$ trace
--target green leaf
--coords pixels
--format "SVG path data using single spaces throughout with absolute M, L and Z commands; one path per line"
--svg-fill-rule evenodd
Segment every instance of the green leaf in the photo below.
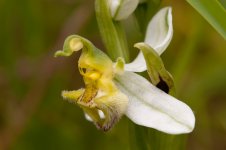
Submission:
M 210 24 L 221 34 L 224 39 L 226 39 L 226 21 L 225 17 L 226 15 L 226 11 L 222 5 L 221 5 L 219 1 L 215 0 L 187 0 L 187 2 L 195 8 Z
M 219 0 L 219 1 L 226 10 L 226 1 L 224 0 Z

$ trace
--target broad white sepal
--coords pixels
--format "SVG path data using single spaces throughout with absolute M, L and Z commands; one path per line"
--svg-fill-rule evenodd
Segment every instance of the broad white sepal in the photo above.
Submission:
M 173 134 L 177 134 L 188 133 L 192 131 L 194 127 L 195 123 L 195 118 L 193 113 L 191 109 L 186 104 L 167 94 L 151 84 L 150 82 L 141 76 L 131 72 L 124 72 L 124 74 L 116 77 L 116 84 L 122 92 L 126 94 L 129 98 L 128 108 L 126 112 L 127 117 L 131 119 L 135 123 L 144 126 L 153 128 L 166 133 Z
M 169 44 L 172 38 L 173 34 L 172 15 L 172 11 L 171 7 L 165 7 L 158 12 L 149 23 L 147 28 L 145 40 L 144 42 L 150 46 L 160 55 L 165 51 Z M 143 56 L 142 52 L 139 52 L 138 56 L 132 62 L 128 64 L 125 64 L 125 71 L 142 72 L 146 70 L 147 70 L 146 64 Z
M 133 13 L 137 6 L 139 2 L 139 0 L 108 0 L 109 5 L 111 13 L 112 18 L 115 20 L 122 20 L 127 18 Z
M 172 11 L 171 7 L 165 7 L 158 12 L 149 23 L 147 28 L 145 40 L 144 42 L 154 48 L 156 52 L 160 55 L 163 53 L 168 46 L 172 38 L 173 34 L 172 15 Z

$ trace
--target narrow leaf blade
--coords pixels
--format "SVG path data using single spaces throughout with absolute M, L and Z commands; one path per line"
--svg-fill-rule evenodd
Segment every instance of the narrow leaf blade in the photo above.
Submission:
M 225 17 L 226 15 L 226 11 L 222 5 L 221 5 L 219 1 L 215 0 L 187 0 L 187 2 L 199 12 L 221 35 L 226 41 L 226 21 Z

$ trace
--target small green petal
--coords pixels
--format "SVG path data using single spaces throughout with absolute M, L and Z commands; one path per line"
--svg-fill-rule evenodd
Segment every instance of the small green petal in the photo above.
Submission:
M 120 74 L 122 74 L 124 71 L 124 65 L 125 63 L 123 58 L 121 57 L 119 57 L 116 62 L 114 67 L 115 71 L 115 73 Z
M 147 68 L 148 73 L 152 83 L 167 93 L 173 94 L 174 92 L 174 84 L 173 79 L 169 72 L 165 69 L 163 62 L 161 58 L 158 54 L 153 48 L 148 45 L 144 43 L 137 43 L 133 46 L 141 50 L 144 56 L 146 62 Z

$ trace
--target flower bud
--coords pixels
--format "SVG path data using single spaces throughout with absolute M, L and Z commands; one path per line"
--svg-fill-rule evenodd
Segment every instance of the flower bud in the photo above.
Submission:
M 109 6 L 111 13 L 112 17 L 116 20 L 122 20 L 127 18 L 133 13 L 137 6 L 139 2 L 139 0 L 108 0 Z

